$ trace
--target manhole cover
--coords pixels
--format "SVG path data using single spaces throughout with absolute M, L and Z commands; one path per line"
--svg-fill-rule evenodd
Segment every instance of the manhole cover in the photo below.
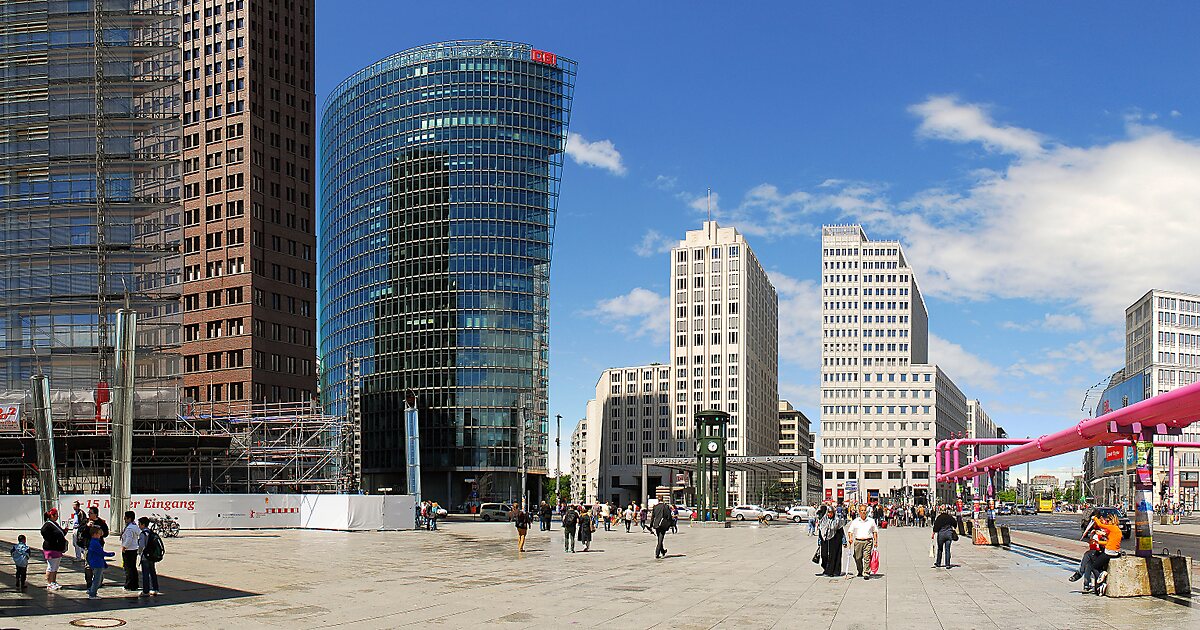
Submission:
M 71 626 L 89 628 L 112 628 L 125 625 L 126 621 L 116 618 L 86 618 L 70 621 Z

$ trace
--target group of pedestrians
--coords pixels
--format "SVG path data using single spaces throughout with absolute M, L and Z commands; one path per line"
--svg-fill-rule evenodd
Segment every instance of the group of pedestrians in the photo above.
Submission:
M 594 534 L 602 525 L 606 531 L 611 531 L 613 525 L 620 521 L 624 521 L 627 533 L 636 521 L 644 532 L 657 534 L 656 558 L 665 558 L 667 554 L 664 542 L 665 535 L 672 532 L 677 533 L 678 522 L 675 506 L 665 502 L 659 502 L 651 509 L 644 508 L 634 502 L 623 510 L 612 504 L 602 504 L 589 507 L 577 504 L 564 505 L 559 508 L 563 533 L 564 553 L 575 553 L 578 542 L 582 547 L 582 551 L 589 551 Z M 542 502 L 535 508 L 526 511 L 517 501 L 508 517 L 517 531 L 517 547 L 519 553 L 524 553 L 529 528 L 536 515 L 542 531 L 550 531 L 550 520 L 544 516 L 554 511 L 547 502 Z
M 445 510 L 435 501 L 423 501 L 416 505 L 416 528 L 434 531 L 438 530 L 437 523 L 439 518 Z
M 57 577 L 70 546 L 74 546 L 74 563 L 83 563 L 85 580 L 89 599 L 98 599 L 108 559 L 116 556 L 118 552 L 105 550 L 105 538 L 110 534 L 108 524 L 99 514 L 98 508 L 90 506 L 85 514 L 78 502 L 74 502 L 72 513 L 65 527 L 60 522 L 57 507 L 45 512 L 45 521 L 40 530 L 42 554 L 46 562 L 46 588 L 51 592 L 62 589 Z M 160 594 L 156 565 L 164 557 L 165 549 L 160 536 L 149 527 L 150 520 L 145 517 L 137 518 L 133 511 L 126 511 L 119 539 L 121 560 L 124 571 L 124 588 L 128 591 L 138 591 L 140 583 L 142 596 L 155 596 Z M 18 567 L 17 586 L 23 589 L 27 583 L 27 570 L 30 551 L 23 534 L 10 552 Z M 141 565 L 140 580 L 138 567 L 139 561 Z
M 821 565 L 822 571 L 818 575 L 826 577 L 837 577 L 843 575 L 843 549 L 849 549 L 853 555 L 857 571 L 855 575 L 848 576 L 869 579 L 876 573 L 872 567 L 878 562 L 876 554 L 879 546 L 879 524 L 872 512 L 874 507 L 858 503 L 854 519 L 847 520 L 852 511 L 839 501 L 836 505 L 826 504 L 818 508 L 815 528 L 819 543 L 812 561 Z

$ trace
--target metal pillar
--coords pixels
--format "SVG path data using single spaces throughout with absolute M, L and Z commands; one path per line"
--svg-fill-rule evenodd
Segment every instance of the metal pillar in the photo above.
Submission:
M 648 484 L 647 480 L 648 474 L 648 466 L 643 458 L 641 480 L 641 492 L 640 503 L 644 508 L 647 504 L 648 490 Z
M 30 382 L 33 406 L 32 417 L 35 426 L 37 454 L 37 469 L 39 481 L 41 515 L 58 505 L 58 496 L 57 473 L 53 443 L 52 418 L 50 405 L 48 377 L 43 374 L 36 374 L 31 377 Z
M 556 502 L 562 503 L 561 482 L 561 448 L 560 444 L 561 432 L 561 414 L 556 414 L 556 437 L 555 441 L 556 451 L 556 482 L 555 486 L 556 498 Z M 577 497 L 580 503 L 584 503 L 582 497 Z
M 526 414 L 525 410 L 526 400 L 525 394 L 521 393 L 519 397 L 518 404 L 519 441 L 520 473 L 520 494 L 522 505 L 527 511 L 529 508 L 529 503 L 527 493 L 527 448 L 526 441 L 527 437 Z
M 133 410 L 135 379 L 135 343 L 137 320 L 137 312 L 130 309 L 120 309 L 117 313 L 117 333 L 115 359 L 116 364 L 111 427 L 112 454 L 110 512 L 110 523 L 122 523 L 124 514 L 129 509 L 131 494 L 131 474 Z

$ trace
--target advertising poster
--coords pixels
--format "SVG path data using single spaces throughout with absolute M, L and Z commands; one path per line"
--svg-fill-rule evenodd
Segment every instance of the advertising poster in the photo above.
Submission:
M 1145 440 L 1137 440 L 1136 445 L 1136 499 L 1134 521 L 1135 553 L 1139 556 L 1147 557 L 1152 555 L 1152 523 L 1154 507 L 1154 486 L 1152 474 L 1153 449 L 1152 442 Z

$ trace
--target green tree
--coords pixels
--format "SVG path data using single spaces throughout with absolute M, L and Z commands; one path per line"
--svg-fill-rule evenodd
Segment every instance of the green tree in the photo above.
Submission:
M 1000 490 L 1002 491 L 997 492 L 997 500 L 1003 502 L 1011 502 L 1015 503 L 1017 499 L 1016 491 L 1012 489 Z
M 557 504 L 559 498 L 557 492 L 561 486 L 563 501 L 568 503 L 572 501 L 571 490 L 571 474 L 563 474 L 559 477 L 547 476 L 544 483 L 544 495 L 547 501 L 553 504 Z M 556 482 L 562 484 L 560 486 L 556 485 Z

